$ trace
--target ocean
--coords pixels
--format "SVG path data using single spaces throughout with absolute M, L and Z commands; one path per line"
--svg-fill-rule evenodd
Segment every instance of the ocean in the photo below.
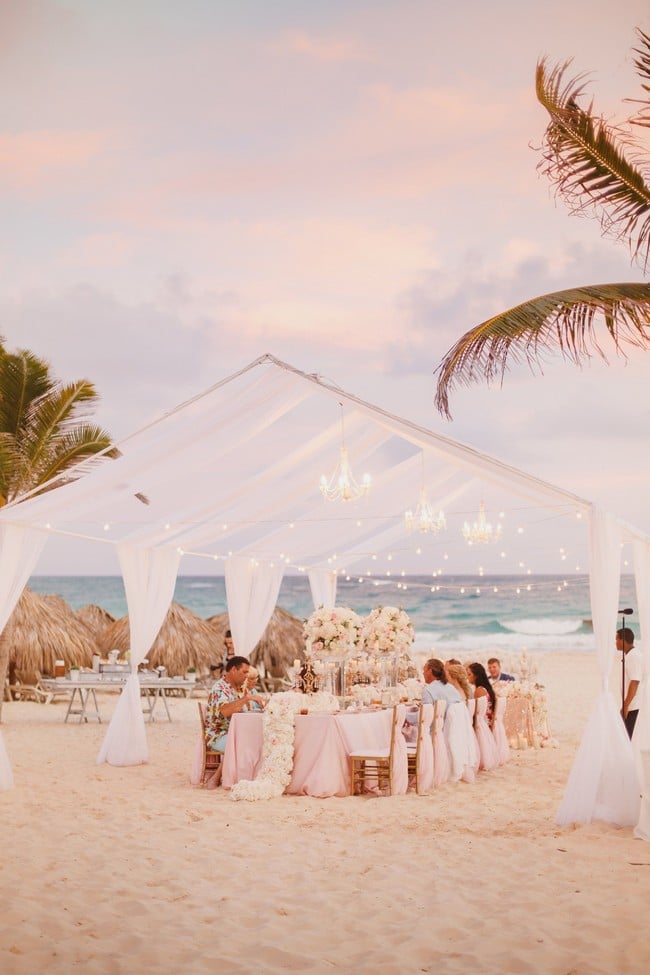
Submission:
M 444 658 L 462 652 L 491 650 L 517 654 L 524 648 L 529 651 L 593 650 L 595 646 L 591 620 L 588 577 L 584 575 L 566 576 L 455 576 L 430 578 L 417 576 L 394 579 L 339 580 L 336 604 L 349 607 L 364 616 L 378 605 L 400 606 L 408 613 L 416 631 L 415 650 L 434 650 Z M 28 584 L 34 593 L 59 595 L 75 610 L 87 604 L 99 605 L 117 618 L 128 612 L 121 576 L 33 576 Z M 176 601 L 203 618 L 227 611 L 224 578 L 215 576 L 178 576 L 174 597 Z M 285 576 L 279 594 L 278 605 L 301 619 L 307 618 L 313 608 L 307 576 Z M 619 607 L 636 607 L 634 576 L 626 574 L 621 580 Z M 624 621 L 639 636 L 634 613 Z

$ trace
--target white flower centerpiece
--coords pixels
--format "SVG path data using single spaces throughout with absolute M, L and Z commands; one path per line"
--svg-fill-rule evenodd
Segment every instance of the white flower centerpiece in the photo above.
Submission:
M 240 780 L 231 789 L 231 799 L 253 801 L 281 796 L 291 780 L 294 760 L 295 716 L 301 711 L 333 713 L 339 710 L 338 700 L 330 694 L 323 692 L 309 695 L 293 691 L 273 694 L 265 709 L 263 717 L 263 741 L 262 764 L 255 780 Z
M 388 606 L 377 606 L 364 620 L 361 627 L 360 639 L 364 647 L 369 653 L 378 654 L 402 653 L 408 651 L 414 640 L 415 636 L 414 629 L 406 612 L 400 608 Z
M 306 644 L 306 654 L 315 658 L 317 662 L 317 669 L 325 670 L 325 685 L 333 694 L 338 690 L 342 697 L 345 693 L 345 670 L 344 666 L 346 658 L 355 651 L 359 636 L 361 621 L 357 613 L 346 607 L 325 608 L 321 606 L 312 613 L 304 623 L 303 632 Z
M 393 685 L 397 683 L 399 673 L 399 659 L 402 654 L 407 653 L 415 638 L 414 629 L 406 612 L 401 608 L 389 606 L 378 606 L 365 618 L 361 626 L 359 640 L 364 650 L 380 658 L 391 658 L 391 662 L 383 661 L 382 671 L 384 683 L 390 678 Z

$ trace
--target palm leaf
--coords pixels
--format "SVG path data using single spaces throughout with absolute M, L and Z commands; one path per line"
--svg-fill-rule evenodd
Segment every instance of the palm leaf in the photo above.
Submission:
M 536 97 L 549 113 L 551 120 L 546 130 L 541 148 L 542 158 L 537 168 L 556 185 L 556 192 L 575 214 L 594 213 L 600 221 L 603 233 L 625 241 L 630 247 L 633 258 L 646 270 L 650 256 L 650 190 L 641 172 L 623 152 L 640 158 L 645 148 L 634 143 L 629 135 L 621 129 L 593 117 L 591 104 L 585 111 L 577 103 L 585 91 L 584 76 L 578 76 L 565 84 L 564 75 L 571 62 L 565 62 L 549 72 L 543 59 L 536 68 Z
M 449 394 L 453 387 L 483 380 L 502 380 L 509 363 L 525 361 L 530 366 L 540 365 L 544 350 L 559 349 L 564 357 L 578 364 L 594 351 L 606 358 L 596 334 L 596 324 L 601 318 L 617 352 L 621 350 L 621 344 L 626 343 L 643 348 L 650 348 L 650 285 L 642 283 L 623 283 L 581 287 L 545 295 L 528 301 L 490 319 L 470 330 L 449 350 L 436 370 L 438 380 L 435 403 L 441 413 L 450 419 Z
M 633 49 L 636 56 L 634 63 L 642 80 L 641 86 L 647 94 L 645 99 L 627 99 L 631 102 L 642 106 L 638 114 L 630 120 L 632 124 L 643 126 L 650 127 L 650 37 L 638 28 L 637 32 L 641 40 L 642 47 Z

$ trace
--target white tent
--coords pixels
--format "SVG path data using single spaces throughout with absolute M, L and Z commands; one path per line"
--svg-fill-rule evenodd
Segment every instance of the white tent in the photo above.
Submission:
M 577 760 L 580 800 L 576 805 L 571 779 L 560 814 L 561 821 L 601 819 L 627 824 L 638 795 L 629 743 L 616 735 L 621 725 L 613 698 L 606 689 L 613 658 L 622 541 L 634 541 L 638 567 L 647 565 L 650 539 L 584 499 L 368 403 L 322 380 L 266 355 L 120 443 L 118 460 L 81 465 L 73 482 L 5 507 L 0 513 L 0 628 L 5 624 L 50 532 L 116 545 L 123 574 L 130 616 L 132 673 L 107 732 L 98 760 L 120 765 L 147 761 L 148 754 L 135 671 L 154 639 L 170 604 L 180 560 L 185 556 L 223 560 L 229 613 L 235 642 L 243 654 L 251 651 L 271 616 L 285 568 L 308 572 L 314 595 L 333 592 L 333 572 L 357 573 L 368 558 L 403 545 L 405 509 L 414 505 L 423 478 L 436 508 L 446 509 L 478 482 L 493 485 L 551 512 L 583 517 L 589 530 L 592 613 L 603 691 Z M 320 476 L 331 471 L 344 439 L 356 475 L 372 472 L 372 489 L 363 502 L 324 503 L 319 487 Z M 648 573 L 644 570 L 636 582 L 642 632 L 649 628 Z

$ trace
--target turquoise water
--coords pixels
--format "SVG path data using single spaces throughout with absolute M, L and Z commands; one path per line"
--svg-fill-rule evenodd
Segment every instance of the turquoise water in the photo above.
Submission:
M 416 632 L 416 648 L 437 647 L 440 653 L 490 649 L 516 652 L 525 646 L 529 650 L 590 650 L 594 648 L 588 578 L 582 576 L 499 576 L 485 577 L 455 576 L 431 578 L 419 576 L 395 580 L 339 581 L 337 603 L 364 615 L 377 605 L 399 605 L 408 612 Z M 54 593 L 65 599 L 74 610 L 88 604 L 97 604 L 118 618 L 128 611 L 121 577 L 115 576 L 34 576 L 28 584 L 38 594 Z M 227 611 L 223 577 L 178 576 L 174 599 L 203 618 Z M 286 576 L 283 581 L 277 604 L 299 618 L 306 618 L 313 609 L 307 576 Z M 618 605 L 636 607 L 636 601 L 633 576 L 623 576 Z M 638 636 L 638 627 L 633 614 L 625 619 Z

